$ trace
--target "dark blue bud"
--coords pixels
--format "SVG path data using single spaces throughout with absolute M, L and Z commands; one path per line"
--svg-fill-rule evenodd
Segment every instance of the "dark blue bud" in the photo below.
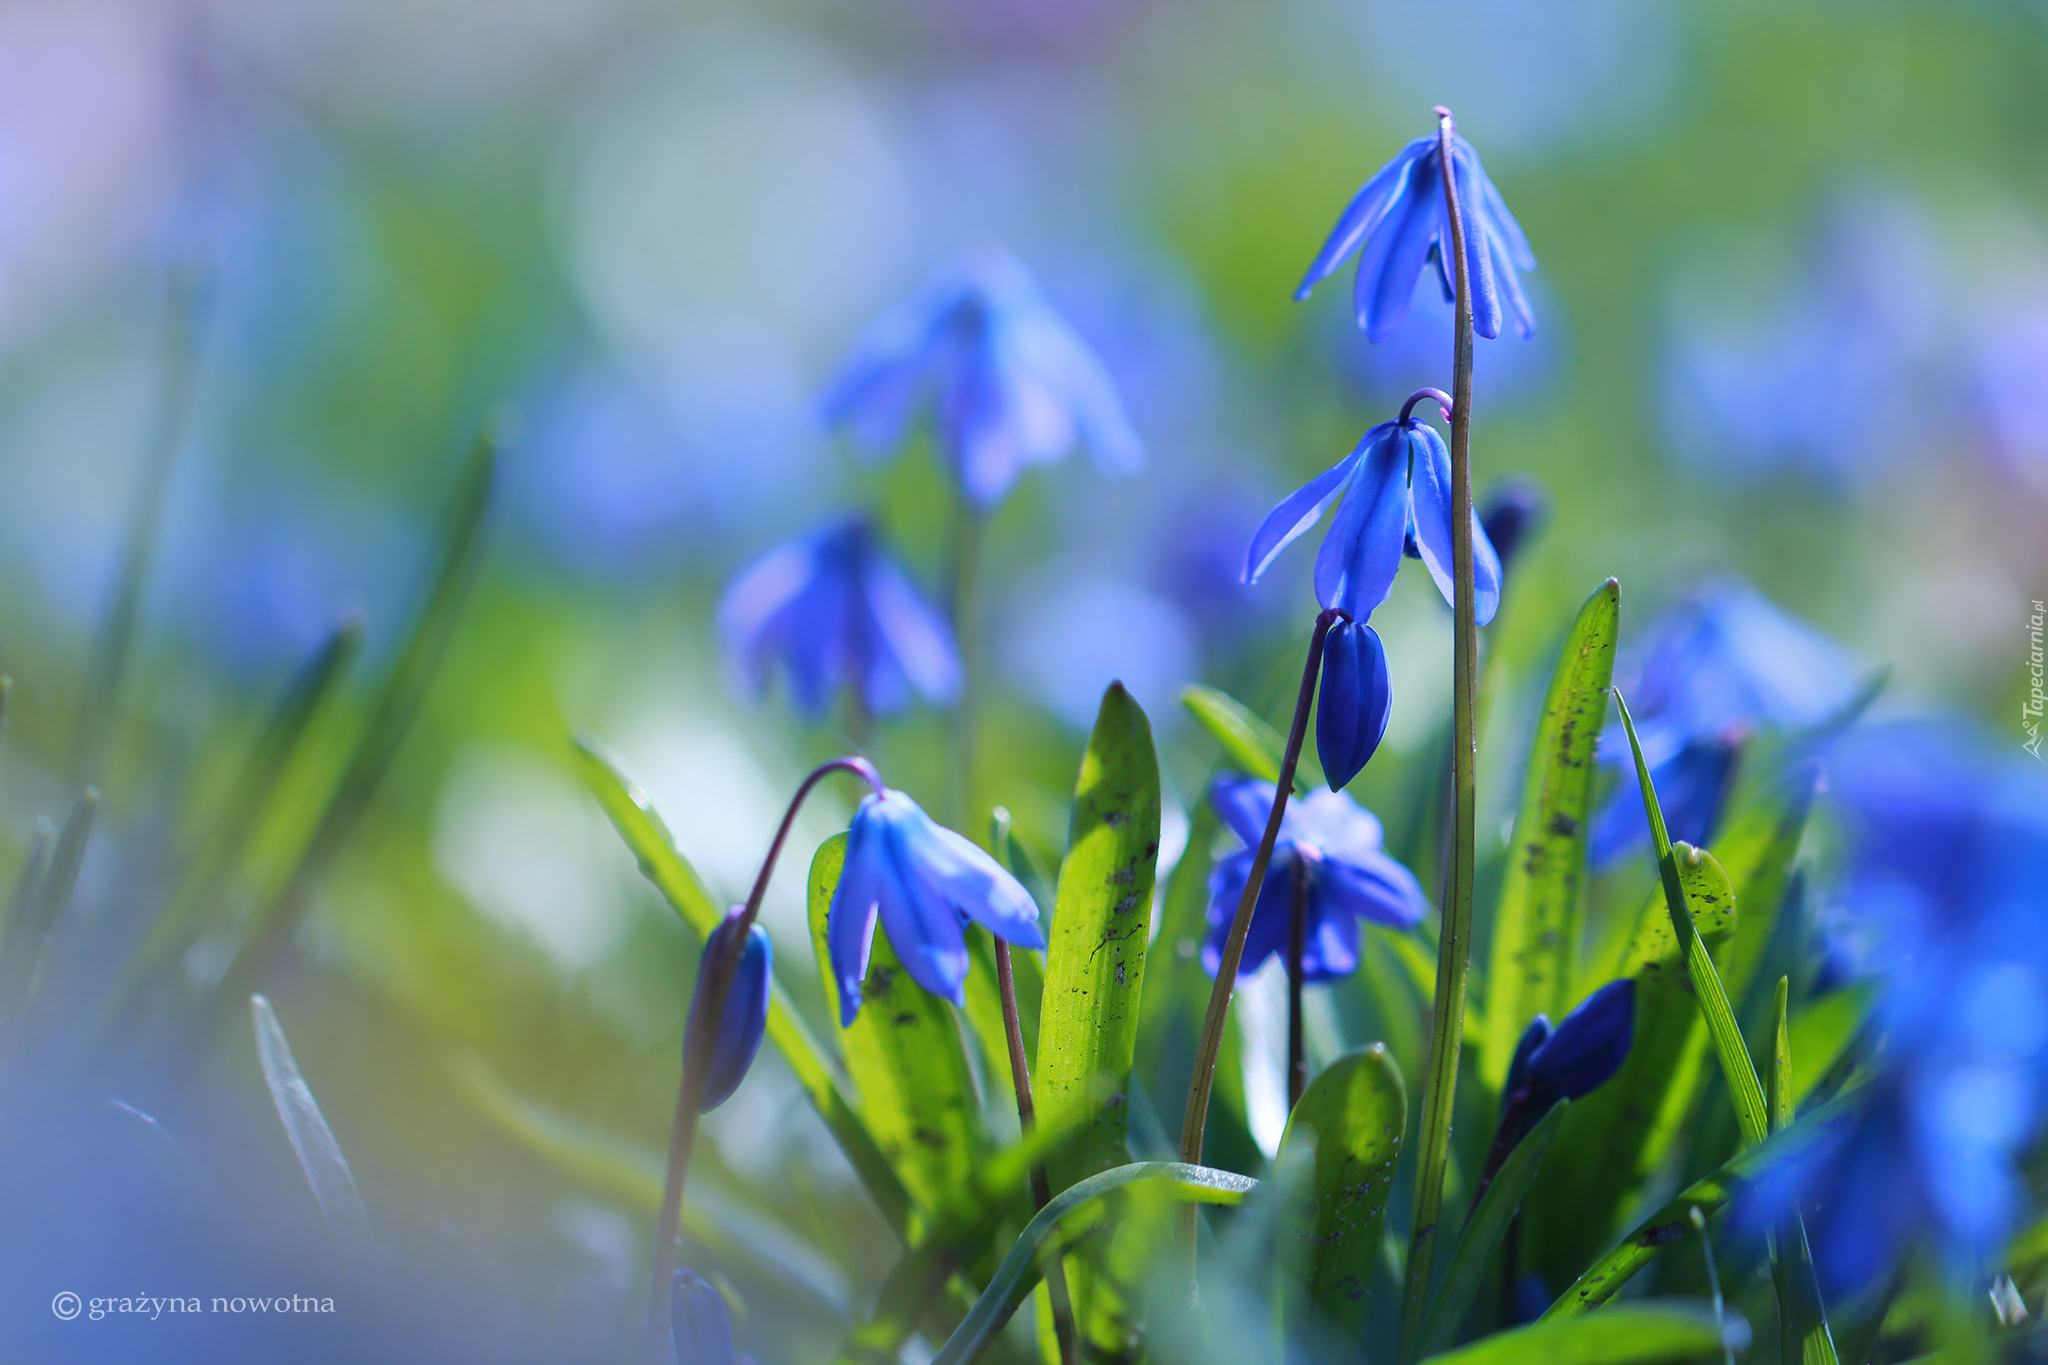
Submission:
M 1538 1013 L 1525 1031 L 1513 1055 L 1503 1091 L 1504 1096 L 1511 1097 L 1528 1087 L 1527 1068 L 1531 1055 L 1551 1037 L 1552 1026 L 1546 1014 Z
M 1549 499 L 1543 485 L 1530 478 L 1512 477 L 1497 482 L 1489 489 L 1479 510 L 1480 523 L 1498 558 L 1504 579 L 1518 550 L 1541 525 L 1548 515 Z
M 670 1305 L 672 1330 L 677 1365 L 735 1365 L 735 1351 L 725 1303 L 715 1286 L 685 1268 L 674 1271 Z
M 700 1112 L 710 1112 L 732 1095 L 749 1069 L 762 1041 L 768 1010 L 772 964 L 772 946 L 766 931 L 758 923 L 750 926 L 740 952 L 738 965 L 724 1005 L 699 1106 Z M 707 969 L 724 952 L 740 925 L 737 907 L 709 937 L 700 960 L 696 991 L 686 1029 L 684 1051 L 687 1059 L 701 1024 L 697 1003 L 703 996 Z
M 1360 621 L 1339 620 L 1326 636 L 1317 719 L 1317 752 L 1332 791 L 1340 791 L 1363 769 L 1382 740 L 1390 716 L 1391 690 L 1384 648 L 1375 630 Z
M 1559 1098 L 1580 1099 L 1610 1078 L 1621 1066 L 1632 1044 L 1634 979 L 1625 977 L 1600 988 L 1577 1007 L 1527 1057 L 1524 1073 L 1527 1090 L 1547 1108 Z

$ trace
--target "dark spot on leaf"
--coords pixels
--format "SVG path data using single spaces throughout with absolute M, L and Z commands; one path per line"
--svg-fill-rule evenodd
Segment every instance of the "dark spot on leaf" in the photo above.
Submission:
M 1127 812 L 1112 809 L 1103 816 L 1104 823 L 1113 827 L 1120 826 L 1128 821 L 1129 817 Z
M 1579 827 L 1579 822 L 1567 813 L 1561 811 L 1554 814 L 1549 824 L 1549 829 L 1552 834 L 1564 838 L 1576 837 Z
M 1646 1247 L 1661 1247 L 1681 1240 L 1689 1229 L 1686 1223 L 1672 1223 L 1648 1229 L 1642 1234 L 1641 1244 Z
M 905 1011 L 894 1016 L 892 1023 L 899 1027 L 916 1025 L 919 1021 L 918 1015 L 910 1011 Z

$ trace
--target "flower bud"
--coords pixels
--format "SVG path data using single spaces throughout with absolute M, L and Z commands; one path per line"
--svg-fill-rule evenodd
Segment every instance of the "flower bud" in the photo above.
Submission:
M 717 1288 L 688 1269 L 675 1270 L 672 1281 L 670 1313 L 677 1365 L 735 1365 L 735 1351 L 725 1304 Z
M 712 1046 L 698 1110 L 705 1113 L 719 1106 L 736 1090 L 758 1052 L 767 1019 L 772 968 L 772 946 L 766 931 L 756 923 L 748 928 Z M 690 1057 L 703 1022 L 700 1016 L 708 972 L 723 955 L 740 926 L 740 909 L 736 907 L 708 939 L 700 959 L 696 991 L 686 1027 L 684 1057 Z
M 1375 630 L 1361 622 L 1340 619 L 1329 629 L 1325 642 L 1317 720 L 1317 751 L 1331 790 L 1341 791 L 1365 766 L 1382 740 L 1390 714 L 1391 694 L 1385 650 Z

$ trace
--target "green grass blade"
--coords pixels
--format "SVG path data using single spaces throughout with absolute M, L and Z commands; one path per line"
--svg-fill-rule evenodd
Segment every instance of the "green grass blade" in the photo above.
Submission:
M 1724 987 L 1732 1000 L 1744 1000 L 1773 933 L 1784 900 L 1821 775 L 1818 762 L 1804 762 L 1783 773 L 1730 821 L 1725 831 L 1713 841 L 1711 851 L 1725 869 L 1742 909 L 1741 921 L 1727 950 L 1717 954 Z
M 1734 1314 L 1720 1321 L 1708 1307 L 1684 1301 L 1629 1303 L 1594 1317 L 1557 1320 L 1541 1319 L 1535 1324 L 1490 1336 L 1453 1351 L 1428 1358 L 1439 1365 L 1650 1365 L 1654 1362 L 1687 1361 L 1747 1347 L 1751 1336 L 1746 1322 Z
M 772 981 L 766 1035 L 785 1058 L 886 1221 L 899 1237 L 907 1237 L 911 1202 L 907 1191 L 845 1090 L 822 1046 L 797 1014 L 778 978 Z M 590 740 L 578 738 L 575 751 L 578 770 L 636 859 L 641 871 L 701 942 L 724 916 L 679 851 L 644 790 L 624 775 L 614 761 Z
M 1614 697 L 1631 746 L 1646 812 L 1649 820 L 1674 932 L 1684 950 L 1687 968 L 1727 1083 L 1745 1144 L 1755 1145 L 1768 1133 L 1767 1111 L 1761 1086 L 1719 976 L 1687 909 L 1682 869 L 1675 855 L 1633 722 L 1623 698 L 1617 690 Z M 1711 858 L 1701 850 L 1692 850 L 1687 856 L 1688 868 Z
M 1847 1105 L 1840 1098 L 1819 1107 L 1784 1132 L 1769 1137 L 1764 1143 L 1745 1149 L 1715 1171 L 1689 1185 L 1602 1256 L 1553 1302 L 1543 1315 L 1545 1319 L 1586 1313 L 1606 1303 L 1665 1247 L 1690 1235 L 1689 1213 L 1695 1206 L 1710 1217 L 1774 1162 L 1792 1157 L 1823 1137 L 1828 1127 L 1847 1113 Z
M 1035 1286 L 1041 1260 L 1066 1249 L 1072 1227 L 1084 1232 L 1094 1222 L 1089 1205 L 1119 1190 L 1142 1183 L 1175 1201 L 1237 1205 L 1260 1183 L 1242 1175 L 1179 1162 L 1132 1163 L 1095 1174 L 1060 1193 L 1033 1218 L 1005 1256 L 992 1279 L 966 1318 L 933 1360 L 933 1365 L 964 1365 L 978 1356 Z
M 1570 1101 L 1561 1101 L 1516 1145 L 1479 1201 L 1451 1257 L 1443 1280 L 1424 1322 L 1417 1351 L 1426 1357 L 1447 1347 L 1478 1295 L 1495 1251 L 1499 1248 L 1564 1120 Z
M 1620 584 L 1610 578 L 1586 600 L 1562 647 L 1537 730 L 1497 905 L 1486 985 L 1484 1031 L 1479 1056 L 1482 1080 L 1498 1093 L 1522 1030 L 1539 1011 L 1558 1019 L 1569 1004 L 1586 888 L 1586 859 L 1597 742 L 1603 726 L 1618 634 Z
M 859 1093 L 861 1118 L 919 1207 L 936 1212 L 969 1188 L 990 1147 L 961 1033 L 950 1003 L 923 990 L 905 970 L 885 931 L 878 927 L 873 937 L 860 1014 L 839 1035 L 848 1075 Z M 840 1000 L 827 945 L 827 916 L 843 870 L 847 834 L 829 838 L 818 850 L 809 869 L 807 892 L 810 931 L 830 1017 L 839 1018 Z
M 1075 1128 L 1083 1138 L 1048 1166 L 1054 1192 L 1126 1161 L 1127 1092 L 1135 1052 L 1151 920 L 1160 824 L 1160 781 L 1149 721 L 1120 683 L 1108 687 L 1080 767 L 1068 854 L 1061 869 L 1047 957 L 1038 1049 L 1033 1070 L 1035 1097 L 1041 1121 L 1053 1129 Z M 1082 1256 L 1067 1263 L 1081 1337 L 1113 1347 L 1129 1333 L 1120 1315 L 1121 1292 L 1107 1281 L 1100 1256 Z
M 1833 1073 L 1866 1025 L 1876 1001 L 1875 991 L 1866 985 L 1840 988 L 1803 1007 L 1790 1021 L 1790 1044 L 1793 1056 L 1792 1100 L 1795 1106 L 1812 1095 L 1824 1079 Z
M 333 1238 L 345 1261 L 359 1268 L 375 1264 L 375 1244 L 357 1184 L 333 1134 L 298 1067 L 285 1034 L 268 1001 L 259 994 L 250 999 L 255 1039 L 262 1074 L 293 1150 Z
M 0 939 L 0 1028 L 10 1028 L 19 1021 L 33 993 L 47 938 L 71 900 L 100 800 L 98 790 L 88 787 L 75 805 L 55 843 L 30 895 L 21 898 Z M 39 861 L 31 857 L 32 869 Z
M 1801 1361 L 1803 1365 L 1839 1365 L 1813 1264 L 1803 1217 L 1795 1211 L 1780 1227 L 1773 1259 L 1773 1279 L 1779 1306 L 1781 1334 L 1781 1362 Z M 1789 978 L 1780 976 L 1775 989 L 1773 1042 L 1767 1097 L 1771 1133 L 1779 1133 L 1791 1125 L 1795 1113 L 1794 1069 L 1789 1022 Z
M 1364 1328 L 1375 1262 L 1380 1253 L 1384 1215 L 1407 1121 L 1407 1102 L 1401 1073 L 1384 1044 L 1376 1043 L 1337 1059 L 1309 1083 L 1291 1114 L 1281 1147 L 1284 1152 L 1298 1125 L 1315 1133 L 1314 1214 L 1310 1236 L 1309 1299 L 1345 1339 L 1356 1339 Z
M 1204 729 L 1222 745 L 1228 766 L 1268 783 L 1278 782 L 1285 736 L 1240 701 L 1213 687 L 1194 685 L 1183 690 L 1180 701 Z M 1298 794 L 1308 792 L 1313 784 L 1300 768 L 1309 760 L 1305 754 L 1298 762 L 1294 788 Z

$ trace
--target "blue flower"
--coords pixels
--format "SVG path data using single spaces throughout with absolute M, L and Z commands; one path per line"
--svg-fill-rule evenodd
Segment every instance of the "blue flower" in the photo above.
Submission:
M 1295 877 L 1306 876 L 1303 980 L 1322 981 L 1349 974 L 1358 966 L 1359 921 L 1366 920 L 1400 929 L 1414 928 L 1427 914 L 1427 903 L 1414 874 L 1383 851 L 1380 821 L 1343 793 L 1318 791 L 1288 804 L 1246 937 L 1239 973 L 1250 974 L 1287 944 Z M 1221 774 L 1212 786 L 1211 801 L 1222 819 L 1247 847 L 1218 861 L 1209 878 L 1208 933 L 1202 951 L 1203 968 L 1213 977 L 1219 969 L 1225 942 L 1251 870 L 1275 793 L 1273 784 L 1233 774 Z
M 736 1365 L 735 1349 L 725 1302 L 716 1287 L 687 1268 L 673 1272 L 670 1308 L 671 1322 L 677 1365 Z
M 1495 552 L 1504 578 L 1520 550 L 1548 518 L 1549 498 L 1543 485 L 1530 477 L 1508 477 L 1495 483 L 1481 500 L 1477 513 L 1487 541 Z
M 1317 716 L 1317 750 L 1331 791 L 1341 791 L 1366 765 L 1382 739 L 1390 716 L 1391 694 L 1385 650 L 1378 635 L 1369 625 L 1349 620 L 1337 620 L 1326 635 Z
M 1599 1087 L 1620 1069 L 1632 1045 L 1634 979 L 1625 977 L 1601 987 L 1568 1014 L 1554 1030 L 1547 1016 L 1539 1013 L 1519 1041 L 1502 1091 L 1510 1105 L 1521 1104 L 1520 1124 L 1525 1132 L 1562 1099 L 1580 1099 Z
M 823 716 L 838 688 L 851 688 L 871 715 L 901 710 L 913 691 L 936 705 L 950 704 L 959 686 L 960 667 L 950 630 L 924 601 L 907 575 L 882 551 L 867 520 L 856 515 L 777 547 L 744 569 L 728 587 L 719 605 L 717 626 L 724 648 L 752 689 L 764 691 L 773 665 L 780 662 L 796 710 L 813 719 Z
M 864 334 L 828 391 L 822 407 L 828 420 L 847 423 L 871 446 L 894 446 L 927 392 L 935 396 L 938 440 L 968 499 L 984 511 L 1000 502 L 1024 466 L 1060 459 L 1084 439 L 1098 465 L 1110 472 L 1127 472 L 1140 465 L 1144 453 L 1105 367 L 1046 299 L 1030 270 L 1001 248 L 987 247 L 958 258 L 918 293 L 883 316 Z
M 832 967 L 839 986 L 843 1026 L 852 1022 L 859 1010 L 877 918 L 906 969 L 922 988 L 962 1006 L 969 961 L 963 930 L 969 921 L 978 921 L 1004 940 L 1031 949 L 1045 949 L 1036 903 L 1018 881 L 990 855 L 960 834 L 937 825 L 904 792 L 889 789 L 862 799 L 852 822 L 842 874 L 828 913 L 827 938 Z
M 751 925 L 740 950 L 738 966 L 722 1010 L 711 1059 L 699 1105 L 700 1113 L 717 1108 L 736 1090 L 758 1052 L 767 1020 L 772 972 L 772 946 L 767 933 L 758 923 Z M 696 991 L 686 1025 L 684 1048 L 686 1058 L 702 1025 L 697 1005 L 703 994 L 706 971 L 717 956 L 724 952 L 739 927 L 738 906 L 707 939 L 699 964 Z
M 1341 216 L 1295 292 L 1300 300 L 1356 250 L 1359 254 L 1354 299 L 1358 323 L 1374 343 L 1383 340 L 1403 323 L 1424 264 L 1433 264 L 1446 299 L 1454 297 L 1455 272 L 1446 261 L 1451 239 L 1437 134 L 1411 141 L 1359 191 Z M 1454 176 L 1464 223 L 1467 265 L 1473 291 L 1473 326 L 1479 337 L 1497 338 L 1503 318 L 1503 295 L 1524 339 L 1534 334 L 1534 318 L 1516 272 L 1535 269 L 1536 261 L 1521 230 L 1468 143 L 1454 134 L 1451 140 Z
M 1322 607 L 1342 609 L 1361 624 L 1388 595 L 1409 540 L 1447 602 L 1454 602 L 1450 455 L 1440 435 L 1429 424 L 1412 419 L 1372 427 L 1351 454 L 1280 502 L 1255 532 L 1247 553 L 1244 581 L 1255 582 L 1285 547 L 1312 528 L 1332 503 L 1343 499 L 1321 546 L 1315 568 L 1315 588 Z M 1475 512 L 1472 519 L 1477 623 L 1490 623 L 1498 607 L 1501 564 Z
M 1675 752 L 1652 765 L 1651 775 L 1670 838 L 1703 847 L 1712 843 L 1734 788 L 1744 741 L 1741 730 L 1688 738 Z M 1651 831 L 1633 772 L 1623 769 L 1617 790 L 1595 816 L 1588 841 L 1589 857 L 1595 869 L 1608 869 L 1651 841 Z

